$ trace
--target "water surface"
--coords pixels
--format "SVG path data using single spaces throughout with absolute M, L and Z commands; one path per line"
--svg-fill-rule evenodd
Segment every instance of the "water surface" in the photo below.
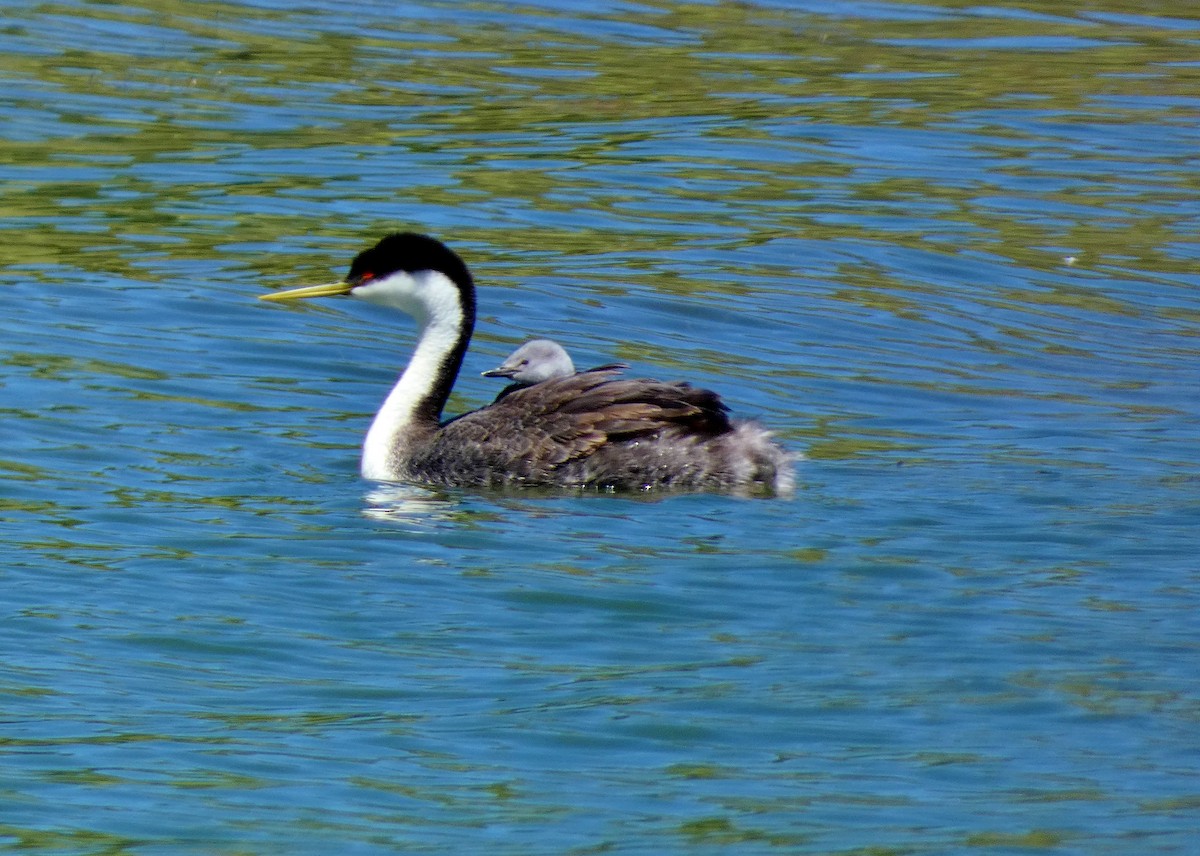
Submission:
M 0 846 L 36 853 L 1002 853 L 1099 854 L 1188 853 L 1200 828 L 1200 684 L 1196 662 L 1200 305 L 1196 19 L 1119 0 L 997 8 L 958 3 L 481 4 L 167 3 L 11 5 L 0 33 L 3 267 L 0 630 Z M 498 385 L 478 376 L 526 337 L 553 335 L 584 365 L 623 360 L 640 372 L 710 385 L 805 456 L 792 501 L 478 493 L 369 486 L 357 478 L 357 444 L 412 342 L 407 321 L 345 301 L 285 308 L 257 303 L 258 293 L 340 275 L 359 248 L 400 227 L 436 233 L 466 256 L 480 283 L 481 323 L 451 410 L 488 402 Z

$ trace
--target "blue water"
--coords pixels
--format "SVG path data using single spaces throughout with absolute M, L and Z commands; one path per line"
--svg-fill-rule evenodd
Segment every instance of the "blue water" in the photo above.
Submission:
M 1085 11 L 878 3 L 582 4 L 531 4 L 61 4 L 9 7 L 0 34 L 0 151 L 3 442 L 0 463 L 0 850 L 57 854 L 578 853 L 1192 854 L 1200 837 L 1200 578 L 1195 535 L 1200 519 L 1200 274 L 1195 20 L 1104 0 Z M 528 336 L 553 335 L 585 366 L 620 359 L 638 372 L 711 386 L 804 458 L 792 500 L 480 493 L 371 485 L 357 478 L 360 436 L 412 344 L 408 321 L 350 301 L 272 307 L 257 294 L 341 275 L 356 251 L 399 227 L 431 231 L 461 251 L 480 281 L 480 325 L 450 409 L 485 404 L 499 385 L 478 375 Z

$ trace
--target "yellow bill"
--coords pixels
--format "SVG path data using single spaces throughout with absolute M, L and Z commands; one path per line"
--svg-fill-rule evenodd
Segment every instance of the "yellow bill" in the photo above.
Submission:
M 258 295 L 259 299 L 270 301 L 281 301 L 348 294 L 353 288 L 352 284 L 344 281 L 304 287 Z

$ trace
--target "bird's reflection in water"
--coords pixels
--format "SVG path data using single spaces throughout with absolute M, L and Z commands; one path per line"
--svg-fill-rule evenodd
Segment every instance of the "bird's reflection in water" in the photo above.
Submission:
M 461 511 L 460 498 L 450 491 L 402 483 L 380 483 L 373 486 L 365 495 L 363 513 L 368 518 L 416 527 L 424 527 L 446 522 Z

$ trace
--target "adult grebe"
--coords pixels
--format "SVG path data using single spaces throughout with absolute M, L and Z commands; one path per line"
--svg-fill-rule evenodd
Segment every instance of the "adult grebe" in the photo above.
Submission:
M 472 276 L 459 256 L 434 238 L 414 233 L 391 234 L 355 257 L 345 281 L 261 295 L 264 300 L 283 300 L 345 294 L 404 312 L 416 320 L 420 332 L 411 359 L 371 423 L 364 443 L 361 470 L 365 478 L 386 481 L 411 481 L 452 486 L 555 485 L 617 490 L 673 489 L 789 493 L 794 482 L 793 457 L 771 442 L 769 433 L 753 423 L 729 420 L 726 407 L 716 393 L 679 382 L 619 378 L 619 368 L 606 368 L 546 380 L 500 397 L 495 403 L 442 423 L 441 416 L 468 347 L 475 320 L 476 298 Z

